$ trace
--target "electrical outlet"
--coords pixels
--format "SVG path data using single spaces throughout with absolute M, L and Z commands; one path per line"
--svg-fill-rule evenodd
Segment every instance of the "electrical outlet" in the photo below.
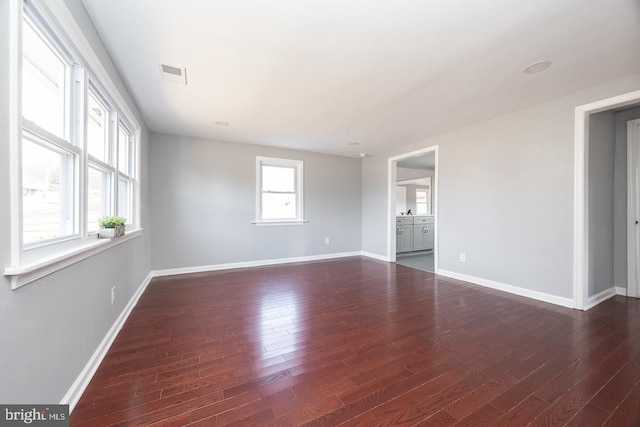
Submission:
M 111 288 L 111 304 L 113 305 L 115 302 L 115 294 L 116 288 L 115 286 Z
M 325 244 L 328 245 L 330 244 L 330 240 L 329 237 L 325 237 Z
M 459 253 L 459 261 L 463 263 L 467 262 L 466 261 L 466 254 L 464 253 Z

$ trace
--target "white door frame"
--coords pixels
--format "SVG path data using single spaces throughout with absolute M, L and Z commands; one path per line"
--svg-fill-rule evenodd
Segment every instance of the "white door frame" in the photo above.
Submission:
M 439 234 L 438 219 L 438 211 L 439 207 L 438 198 L 439 172 L 438 145 L 436 145 L 388 158 L 388 216 L 387 227 L 388 244 L 387 257 L 390 262 L 396 262 L 396 237 L 395 233 L 396 219 L 396 212 L 395 207 L 396 197 L 395 193 L 397 173 L 396 167 L 398 161 L 415 157 L 430 153 L 434 153 L 435 157 L 435 164 L 434 179 L 432 183 L 432 194 L 433 200 L 432 213 L 434 216 L 434 272 L 438 273 L 438 238 Z
M 636 222 L 640 217 L 640 213 L 638 207 L 638 166 L 638 157 L 640 146 L 640 119 L 627 121 L 627 262 L 627 296 L 640 297 L 638 269 L 638 226 Z
M 588 294 L 589 242 L 588 225 L 589 221 L 588 214 L 588 187 L 589 169 L 588 165 L 589 157 L 588 147 L 589 137 L 588 128 L 590 115 L 615 108 L 623 107 L 637 103 L 640 99 L 640 90 L 576 107 L 575 113 L 574 164 L 574 250 L 573 268 L 574 308 L 583 309 L 587 306 Z

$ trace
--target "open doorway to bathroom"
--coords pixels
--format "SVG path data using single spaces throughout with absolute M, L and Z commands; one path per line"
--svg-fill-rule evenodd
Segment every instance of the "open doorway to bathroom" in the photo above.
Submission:
M 390 220 L 392 224 L 390 238 L 389 259 L 399 264 L 431 272 L 436 272 L 437 238 L 437 214 L 436 192 L 437 180 L 437 146 L 427 149 L 410 153 L 390 159 L 389 169 L 390 181 Z

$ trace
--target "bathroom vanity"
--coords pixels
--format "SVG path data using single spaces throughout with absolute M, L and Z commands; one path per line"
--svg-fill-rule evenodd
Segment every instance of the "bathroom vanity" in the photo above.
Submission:
M 434 216 L 396 216 L 396 253 L 431 250 L 434 248 Z

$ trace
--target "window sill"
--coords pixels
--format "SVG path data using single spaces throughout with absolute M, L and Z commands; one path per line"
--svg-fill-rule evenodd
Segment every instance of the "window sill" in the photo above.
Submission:
M 302 220 L 298 221 L 292 220 L 286 220 L 284 221 L 252 221 L 251 224 L 253 224 L 257 226 L 273 226 L 294 225 L 303 225 L 309 222 L 308 220 Z
M 136 229 L 128 232 L 122 237 L 114 239 L 88 239 L 79 246 L 61 251 L 46 257 L 41 257 L 35 260 L 31 260 L 21 265 L 8 267 L 4 268 L 4 275 L 11 278 L 11 288 L 15 289 L 83 260 L 108 249 L 135 238 L 141 235 L 143 229 Z

